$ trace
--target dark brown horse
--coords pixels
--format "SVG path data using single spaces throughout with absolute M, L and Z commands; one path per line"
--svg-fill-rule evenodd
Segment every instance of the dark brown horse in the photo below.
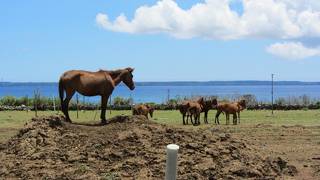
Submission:
M 208 114 L 209 110 L 214 109 L 217 105 L 217 99 L 210 99 L 212 100 L 207 100 L 203 101 L 202 107 L 203 105 L 202 112 L 204 112 L 204 121 L 207 125 L 208 123 Z
M 75 92 L 77 92 L 85 96 L 94 96 L 101 95 L 101 122 L 106 125 L 106 119 L 105 115 L 109 96 L 111 95 L 115 87 L 122 81 L 130 90 L 134 90 L 135 86 L 133 81 L 133 77 L 132 73 L 135 69 L 131 68 L 122 69 L 111 71 L 107 71 L 101 70 L 96 72 L 92 72 L 79 70 L 73 70 L 65 72 L 60 78 L 59 83 L 59 93 L 61 104 L 62 111 L 66 117 L 67 121 L 71 122 L 71 120 L 68 113 L 68 109 L 69 103 L 71 99 Z M 64 91 L 66 93 L 66 97 L 64 100 Z

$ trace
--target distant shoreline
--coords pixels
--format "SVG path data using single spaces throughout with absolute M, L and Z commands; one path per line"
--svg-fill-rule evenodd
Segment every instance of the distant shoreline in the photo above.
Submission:
M 250 81 L 178 81 L 156 82 L 136 82 L 136 86 L 262 86 L 271 85 L 271 81 L 252 81 L 248 80 Z M 48 85 L 57 86 L 57 82 L 0 82 L 0 87 L 9 86 L 35 86 Z M 274 85 L 277 86 L 287 85 L 296 86 L 316 85 L 320 85 L 320 82 L 315 82 L 293 81 L 274 81 Z

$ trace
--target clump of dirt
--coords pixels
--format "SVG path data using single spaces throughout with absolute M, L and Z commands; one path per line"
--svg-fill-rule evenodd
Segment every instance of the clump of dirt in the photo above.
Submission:
M 14 137 L 10 139 L 7 143 L 0 146 L 0 178 L 45 179 L 140 179 L 144 178 L 153 179 L 163 179 L 165 175 L 165 146 L 174 142 L 180 146 L 178 161 L 178 179 L 266 179 L 272 179 L 285 176 L 294 176 L 297 172 L 296 168 L 287 164 L 287 162 L 279 157 L 262 157 L 257 150 L 248 146 L 244 141 L 233 138 L 229 133 L 217 132 L 213 129 L 201 130 L 185 130 L 155 123 L 141 116 L 118 116 L 109 120 L 109 124 L 104 126 L 96 125 L 84 125 L 65 123 L 63 117 L 57 116 L 34 118 Z

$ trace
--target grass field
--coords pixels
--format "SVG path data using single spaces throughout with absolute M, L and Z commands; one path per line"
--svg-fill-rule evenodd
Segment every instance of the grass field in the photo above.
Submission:
M 289 125 L 320 126 L 320 111 L 316 110 L 308 110 L 304 111 L 275 111 L 273 116 L 270 111 L 245 111 L 241 113 L 241 124 L 233 128 L 239 128 L 248 126 L 252 125 L 263 124 L 268 124 L 278 126 L 285 125 Z M 17 129 L 21 128 L 28 120 L 35 116 L 35 112 L 15 111 L 2 111 L 0 114 L 0 142 L 4 141 L 16 133 Z M 154 116 L 152 119 L 156 122 L 173 125 L 177 126 L 182 124 L 181 116 L 178 111 L 155 111 Z M 78 122 L 92 122 L 99 121 L 100 111 L 80 111 L 78 120 L 76 117 L 76 111 L 70 111 L 70 115 L 73 121 Z M 123 114 L 126 115 L 130 115 L 131 111 L 111 111 L 107 111 L 107 117 L 109 118 L 114 116 Z M 215 126 L 213 122 L 215 111 L 209 111 L 209 118 L 210 126 Z M 56 114 L 58 112 L 48 111 L 41 111 L 37 113 L 39 116 Z M 225 122 L 225 117 L 221 114 L 220 119 L 221 126 L 224 126 Z M 208 126 L 203 124 L 200 127 Z M 194 126 L 186 126 L 189 128 Z

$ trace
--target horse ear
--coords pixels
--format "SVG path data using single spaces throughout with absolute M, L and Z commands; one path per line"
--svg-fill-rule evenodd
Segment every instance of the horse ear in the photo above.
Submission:
M 131 74 L 134 70 L 134 68 L 129 68 L 131 67 L 125 69 L 127 69 Z

